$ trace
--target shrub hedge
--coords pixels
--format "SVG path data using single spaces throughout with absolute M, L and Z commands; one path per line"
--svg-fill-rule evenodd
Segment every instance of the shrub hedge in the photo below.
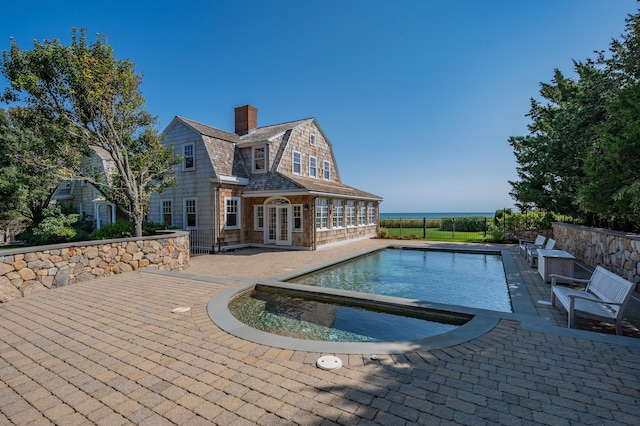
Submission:
M 444 231 L 471 232 L 483 232 L 487 223 L 486 218 L 481 216 L 471 216 L 467 217 L 443 217 L 441 221 L 440 230 Z

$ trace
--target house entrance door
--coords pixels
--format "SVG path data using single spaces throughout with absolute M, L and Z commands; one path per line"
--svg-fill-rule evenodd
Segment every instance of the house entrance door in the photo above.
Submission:
M 265 244 L 288 245 L 292 245 L 292 210 L 290 204 L 273 203 L 277 205 L 269 204 L 266 205 L 266 213 L 267 219 L 265 225 Z

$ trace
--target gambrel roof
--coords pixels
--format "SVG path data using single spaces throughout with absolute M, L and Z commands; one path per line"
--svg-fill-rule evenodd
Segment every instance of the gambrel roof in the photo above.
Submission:
M 322 134 L 333 155 L 333 151 L 330 142 L 314 118 L 309 118 L 256 128 L 245 134 L 240 135 L 219 129 L 182 117 L 176 116 L 164 132 L 166 134 L 176 123 L 182 123 L 200 134 L 206 148 L 209 158 L 217 175 L 248 179 L 248 183 L 243 192 L 247 196 L 263 196 L 267 193 L 320 194 L 350 197 L 355 199 L 382 200 L 380 197 L 335 181 L 326 181 L 322 179 L 310 178 L 291 174 L 272 171 L 268 173 L 256 174 L 251 173 L 250 159 L 244 159 L 240 149 L 259 142 L 270 142 L 283 135 L 305 125 L 313 123 Z M 339 176 L 336 164 L 334 172 Z

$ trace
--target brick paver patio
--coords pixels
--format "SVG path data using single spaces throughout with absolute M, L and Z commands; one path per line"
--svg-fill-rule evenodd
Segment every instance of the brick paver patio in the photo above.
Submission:
M 209 319 L 205 308 L 211 296 L 242 278 L 270 278 L 385 243 L 376 239 L 313 252 L 284 252 L 242 250 L 235 253 L 192 258 L 192 267 L 184 274 L 162 274 L 142 271 L 104 278 L 39 294 L 0 305 L 0 424 L 93 424 L 112 425 L 219 424 L 223 425 L 280 424 L 378 424 L 387 425 L 420 424 L 553 424 L 639 424 L 640 414 L 640 339 L 562 328 L 567 317 L 560 308 L 538 307 L 539 314 L 552 320 L 541 329 L 506 318 L 488 333 L 460 345 L 424 352 L 380 356 L 374 361 L 367 355 L 339 355 L 345 366 L 330 372 L 314 367 L 319 354 L 278 349 L 241 340 L 217 328 Z M 549 288 L 515 256 L 533 301 L 544 299 Z M 637 336 L 637 299 L 629 309 L 624 335 Z M 190 306 L 188 313 L 172 313 L 174 307 Z M 601 325 L 580 322 L 579 327 L 590 329 Z

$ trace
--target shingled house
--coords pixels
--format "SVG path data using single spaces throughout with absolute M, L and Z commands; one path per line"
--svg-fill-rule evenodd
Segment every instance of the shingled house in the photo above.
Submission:
M 92 218 L 94 226 L 99 229 L 102 225 L 114 223 L 119 220 L 128 220 L 128 216 L 115 205 L 104 198 L 93 185 L 82 179 L 72 179 L 66 181 L 57 188 L 52 198 L 54 202 L 61 204 L 70 204 L 77 209 L 80 215 Z M 114 168 L 113 161 L 107 151 L 100 147 L 91 145 L 92 155 L 82 158 L 81 168 L 85 170 L 96 169 L 97 174 L 104 173 L 108 174 L 113 172 Z
M 252 246 L 285 246 L 312 249 L 349 240 L 369 238 L 377 234 L 379 222 L 379 204 L 383 198 L 342 184 L 331 144 L 315 119 L 311 118 L 263 127 L 257 127 L 257 108 L 247 105 L 235 109 L 235 133 L 228 132 L 176 116 L 163 132 L 165 143 L 172 143 L 183 158 L 182 164 L 176 168 L 177 186 L 152 197 L 148 213 L 148 220 L 191 231 L 191 245 L 204 251 L 221 250 Z

